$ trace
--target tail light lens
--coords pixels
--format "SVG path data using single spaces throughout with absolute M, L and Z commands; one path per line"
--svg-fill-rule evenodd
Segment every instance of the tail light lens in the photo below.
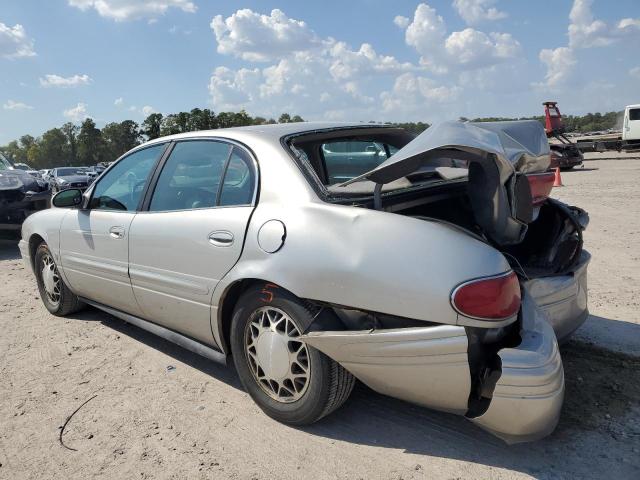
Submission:
M 517 275 L 513 271 L 499 276 L 478 279 L 463 283 L 456 288 L 452 295 L 452 302 L 454 307 L 459 313 L 468 317 L 486 320 L 502 320 L 513 316 L 519 311 L 521 300 L 520 286 Z
M 544 172 L 546 173 L 532 174 L 527 175 L 527 180 L 528 180 L 531 192 L 533 206 L 540 206 L 548 198 L 554 184 L 555 174 L 552 172 Z

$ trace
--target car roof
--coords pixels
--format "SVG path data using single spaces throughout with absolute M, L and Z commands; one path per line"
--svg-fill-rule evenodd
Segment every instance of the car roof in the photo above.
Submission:
M 356 128 L 388 128 L 393 126 L 386 124 L 381 124 L 362 122 L 327 122 L 320 121 L 316 122 L 301 122 L 259 125 L 226 128 L 188 132 L 158 138 L 144 144 L 148 146 L 154 143 L 189 138 L 210 137 L 214 136 L 242 141 L 259 138 L 263 140 L 279 142 L 281 138 L 286 136 L 312 132 L 320 130 L 345 129 Z

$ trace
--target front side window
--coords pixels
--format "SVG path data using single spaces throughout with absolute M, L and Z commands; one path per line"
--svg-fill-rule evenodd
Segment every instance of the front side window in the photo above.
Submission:
M 150 211 L 162 211 L 185 210 L 199 208 L 210 208 L 216 206 L 219 187 L 222 181 L 225 167 L 231 154 L 232 146 L 228 144 L 216 141 L 200 141 L 184 141 L 176 144 L 158 179 L 149 208 Z
M 379 142 L 372 141 L 350 140 L 328 142 L 321 145 L 321 151 L 324 161 L 328 179 L 328 184 L 331 185 L 346 181 L 363 174 L 377 167 L 397 150 L 390 151 L 391 147 Z
M 137 209 L 150 174 L 157 160 L 165 149 L 166 144 L 159 144 L 135 152 L 119 161 L 111 170 L 101 177 L 94 190 L 90 204 L 90 208 L 95 209 L 133 211 Z
M 629 120 L 631 121 L 635 121 L 640 120 L 640 108 L 635 108 L 637 109 L 630 109 L 629 112 Z

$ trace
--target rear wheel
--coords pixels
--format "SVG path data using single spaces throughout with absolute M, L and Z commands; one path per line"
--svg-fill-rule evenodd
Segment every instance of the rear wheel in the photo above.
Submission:
M 70 291 L 61 277 L 54 259 L 46 243 L 42 242 L 37 248 L 34 261 L 36 278 L 40 295 L 43 302 L 48 311 L 53 314 L 59 316 L 64 316 L 75 312 L 84 307 L 84 303 L 80 301 L 78 297 Z
M 234 362 L 240 378 L 246 390 L 265 413 L 278 421 L 295 425 L 303 425 L 315 422 L 342 405 L 353 389 L 355 378 L 339 364 L 317 350 L 297 339 L 313 321 L 313 315 L 305 302 L 272 284 L 265 284 L 244 293 L 239 300 L 232 320 L 231 345 Z

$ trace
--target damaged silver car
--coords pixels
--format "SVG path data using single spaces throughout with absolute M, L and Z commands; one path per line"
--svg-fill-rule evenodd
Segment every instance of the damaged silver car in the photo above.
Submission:
M 44 305 L 55 315 L 68 315 L 87 303 L 221 363 L 231 355 L 243 385 L 258 405 L 272 418 L 294 425 L 311 424 L 335 410 L 348 398 L 356 378 L 378 392 L 443 411 L 461 415 L 509 442 L 529 441 L 549 434 L 556 427 L 564 394 L 564 375 L 558 347 L 587 317 L 586 271 L 590 256 L 581 246 L 589 216 L 582 210 L 548 198 L 554 178 L 547 171 L 551 156 L 543 128 L 535 121 L 474 124 L 451 122 L 433 126 L 417 137 L 396 127 L 365 124 L 309 123 L 258 126 L 188 133 L 157 139 L 132 150 L 112 165 L 85 193 L 70 188 L 53 197 L 54 208 L 30 216 L 23 226 L 20 247 L 25 263 L 33 269 Z

